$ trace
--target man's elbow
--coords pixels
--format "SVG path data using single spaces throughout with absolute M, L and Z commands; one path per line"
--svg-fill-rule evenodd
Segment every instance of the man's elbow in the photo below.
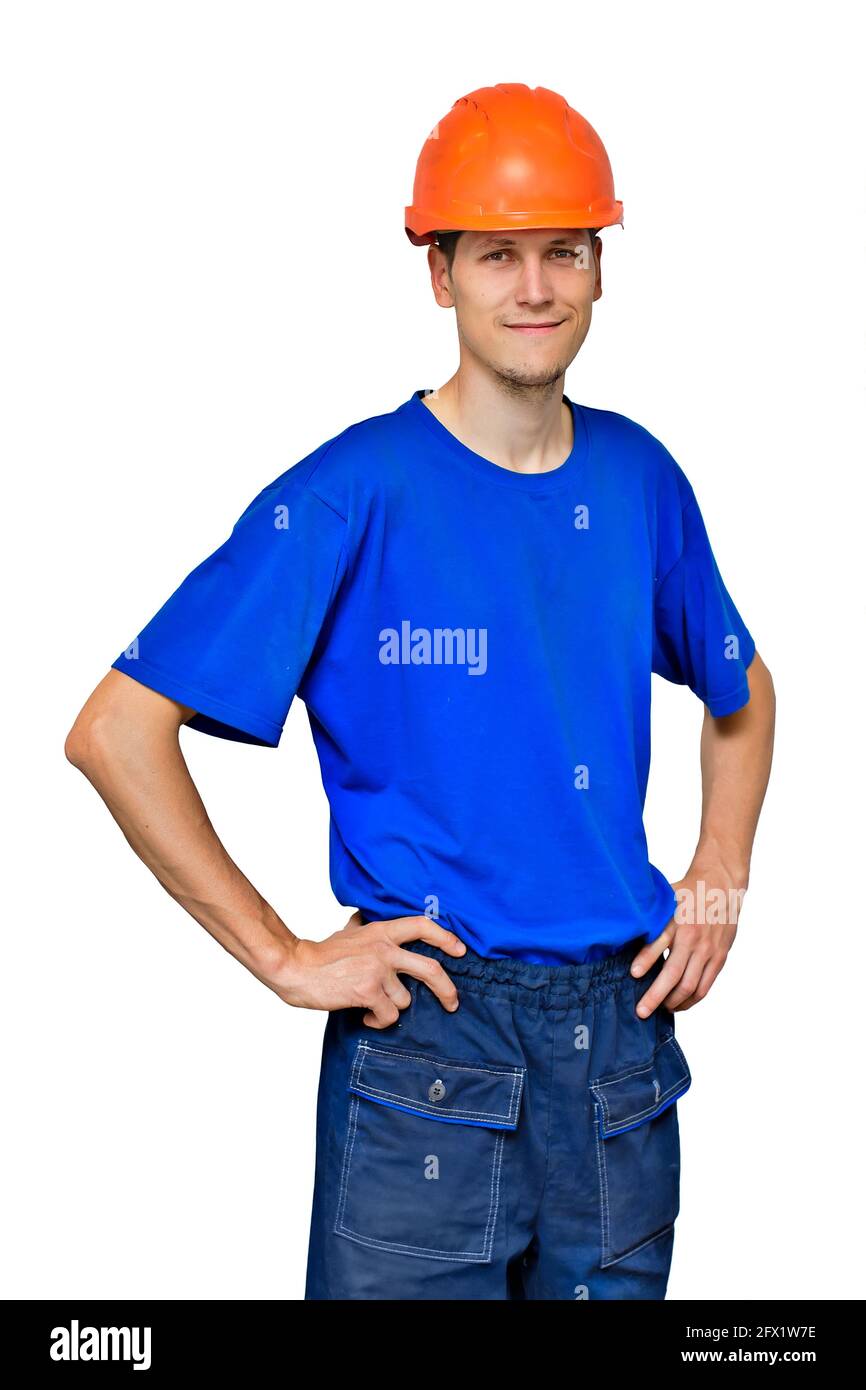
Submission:
M 87 774 L 103 762 L 110 759 L 130 740 L 134 725 L 133 713 L 122 697 L 127 693 L 123 685 L 118 689 L 116 681 L 109 679 L 100 684 L 91 694 L 80 711 L 66 737 L 64 748 L 65 756 L 70 763 Z
M 67 760 L 75 767 L 81 768 L 84 757 L 84 743 L 76 722 L 67 735 L 64 746 L 64 753 Z
M 149 762 L 162 749 L 177 744 L 179 728 L 195 711 L 179 704 L 113 668 L 90 696 L 67 734 L 64 747 L 66 759 L 92 779 L 103 771 L 106 776 L 119 763 Z
M 74 722 L 65 739 L 64 750 L 65 756 L 70 763 L 83 772 L 94 765 L 100 745 L 104 740 L 105 730 L 99 727 L 104 721 L 85 705 Z

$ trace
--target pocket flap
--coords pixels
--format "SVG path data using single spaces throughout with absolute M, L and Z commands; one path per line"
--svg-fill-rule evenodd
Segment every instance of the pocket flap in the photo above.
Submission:
M 375 1046 L 362 1039 L 357 1046 L 348 1086 L 350 1091 L 382 1104 L 444 1122 L 512 1130 L 516 1128 L 526 1068 L 493 1064 L 481 1061 L 476 1063 Z
M 601 1137 L 608 1138 L 654 1118 L 685 1093 L 691 1083 L 691 1075 L 684 1055 L 674 1035 L 670 1034 L 657 1047 L 651 1062 L 638 1065 L 607 1079 L 601 1078 L 590 1082 L 590 1088 L 601 1106 Z

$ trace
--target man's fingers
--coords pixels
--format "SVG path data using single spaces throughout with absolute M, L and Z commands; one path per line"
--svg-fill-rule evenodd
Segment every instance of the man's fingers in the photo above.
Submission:
M 675 934 L 675 923 L 671 921 L 657 938 L 645 944 L 636 954 L 632 961 L 630 969 L 632 976 L 636 978 L 642 977 L 671 944 Z
M 364 1026 L 377 1029 L 381 1029 L 391 1026 L 400 1017 L 400 1010 L 394 1001 L 388 994 L 383 986 L 380 991 L 370 1004 L 362 1020 Z
M 422 940 L 427 943 L 441 948 L 454 956 L 459 956 L 465 953 L 466 945 L 454 932 L 443 928 L 424 915 L 399 919 L 395 928 L 389 933 L 394 941 L 399 943 L 412 940 Z
M 700 958 L 693 955 L 689 960 L 687 967 L 678 983 L 665 1000 L 666 1007 L 671 1011 L 678 1010 L 684 1001 L 693 995 L 701 977 L 704 961 Z
M 714 959 L 707 962 L 702 972 L 698 983 L 692 995 L 677 1007 L 677 1011 L 684 1011 L 701 1002 L 708 992 L 715 979 L 720 972 L 724 963 L 724 958 L 718 961 Z
M 427 985 L 448 1011 L 453 1012 L 458 1006 L 458 993 L 455 985 L 440 963 L 428 957 L 397 947 L 391 962 L 393 970 L 411 975 Z
M 386 994 L 398 1008 L 398 1010 L 404 1010 L 411 1002 L 411 993 L 395 973 L 382 984 Z
M 384 979 L 377 994 L 368 1006 L 368 1010 L 363 1019 L 365 1027 L 384 1028 L 391 1026 L 399 1018 L 401 1011 L 409 1006 L 412 1000 L 411 992 L 399 978 L 395 971 Z M 409 953 L 400 953 L 409 955 L 414 963 L 416 958 Z M 435 966 L 437 962 L 430 962 Z
M 681 980 L 689 959 L 689 954 L 686 948 L 682 948 L 678 951 L 675 943 L 662 969 L 642 996 L 636 1007 L 637 1015 L 641 1018 L 649 1017 L 659 1005 L 664 1001 Z

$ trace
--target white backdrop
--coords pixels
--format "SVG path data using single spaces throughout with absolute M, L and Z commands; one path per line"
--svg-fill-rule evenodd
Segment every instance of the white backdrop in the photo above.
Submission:
M 409 245 L 401 221 L 423 139 L 458 97 L 480 86 L 512 80 L 557 89 L 598 129 L 611 158 L 625 226 L 603 232 L 603 287 L 588 340 L 565 379 L 569 396 L 634 418 L 663 440 L 694 484 L 725 581 L 775 679 L 778 707 L 775 761 L 736 944 L 708 999 L 677 1019 L 694 1084 L 679 1106 L 684 1175 L 669 1298 L 863 1298 L 861 1170 L 863 911 L 856 876 L 862 863 L 863 691 L 864 118 L 848 4 L 627 4 L 534 10 L 515 3 L 301 7 L 261 3 L 30 3 L 4 5 L 0 38 L 3 446 L 5 460 L 6 804 L 2 997 L 2 1297 L 302 1299 L 313 1169 L 315 1097 L 324 1014 L 285 1007 L 169 898 L 131 851 L 95 792 L 63 756 L 63 740 L 78 710 L 118 653 L 190 570 L 222 541 L 257 490 L 328 437 L 449 378 L 457 363 L 453 315 L 434 306 L 424 252 Z M 327 808 L 303 704 L 296 700 L 277 752 L 182 731 L 183 752 L 227 850 L 298 934 L 321 938 L 348 918 L 327 885 Z M 646 818 L 652 860 L 673 880 L 686 870 L 699 828 L 701 703 L 688 691 L 653 678 L 653 763 Z

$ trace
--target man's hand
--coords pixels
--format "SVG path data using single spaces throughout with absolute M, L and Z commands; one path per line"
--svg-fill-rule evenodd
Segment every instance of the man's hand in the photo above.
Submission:
M 456 935 L 423 916 L 411 916 L 362 924 L 360 912 L 356 911 L 343 929 L 322 941 L 297 939 L 291 944 L 285 965 L 277 969 L 269 986 L 289 1004 L 308 1008 L 332 1010 L 349 1007 L 366 1007 L 363 1023 L 366 1027 L 385 1028 L 393 1024 L 411 1001 L 411 995 L 398 976 L 398 971 L 415 977 L 428 986 L 446 1009 L 453 1012 L 458 1006 L 457 989 L 440 963 L 430 957 L 403 949 L 402 943 L 419 939 L 439 947 L 455 957 L 464 954 L 466 946 Z
M 642 977 L 668 946 L 670 950 L 663 967 L 638 1004 L 637 1015 L 646 1018 L 662 1003 L 670 1012 L 685 1011 L 704 998 L 723 966 L 736 935 L 739 910 L 745 889 L 735 886 L 725 871 L 711 872 L 708 880 L 706 868 L 699 871 L 691 870 L 683 880 L 672 883 L 678 902 L 677 910 L 660 935 L 641 949 L 632 961 L 631 974 L 635 977 Z

